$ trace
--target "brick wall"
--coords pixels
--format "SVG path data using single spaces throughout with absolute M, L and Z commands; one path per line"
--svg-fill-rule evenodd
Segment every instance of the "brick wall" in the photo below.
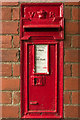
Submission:
M 20 31 L 19 32 L 20 20 L 20 4 L 22 3 L 14 2 L 4 2 L 6 3 L 2 3 L 2 36 L 0 30 L 0 38 L 2 38 L 2 48 L 0 48 L 2 52 L 2 60 L 1 67 L 2 65 L 2 70 L 0 70 L 0 82 L 2 79 L 2 93 L 0 92 L 1 97 L 2 95 L 2 102 L 0 98 L 0 106 L 1 104 L 3 105 L 2 110 L 2 118 L 20 118 L 20 41 L 19 37 Z M 64 8 L 65 26 L 65 30 L 64 49 L 64 118 L 80 118 L 80 112 L 79 114 L 80 108 L 80 89 L 79 85 L 80 81 L 80 57 L 79 53 L 80 49 L 79 50 L 80 44 L 79 40 L 80 38 L 80 29 L 79 31 L 80 16 L 79 11 L 80 13 L 80 8 L 79 3 L 75 2 L 76 3 L 71 2 L 67 3 L 64 3 Z M 1 118 L 1 113 L 0 116 Z
M 80 45 L 79 38 L 80 38 L 79 34 L 80 34 L 79 28 L 80 18 L 80 14 L 79 16 L 80 9 L 78 5 L 80 4 L 77 3 L 65 3 L 64 9 L 65 21 L 65 32 L 64 49 L 64 117 L 67 118 L 80 118 L 80 105 L 79 107 L 80 103 L 80 86 L 79 88 L 80 80 L 80 63 L 79 65 L 80 61 L 80 57 L 79 52 L 80 54 L 80 48 L 79 50 Z
M 20 3 L 14 2 L 10 2 L 12 3 L 6 2 L 8 3 L 2 3 L 3 7 L 2 5 L 2 34 L 4 35 L 1 35 L 2 39 L 2 105 L 3 103 L 2 112 L 2 117 L 5 118 L 20 118 L 20 47 L 19 30 L 20 17 L 19 13 L 20 7 Z M 0 102 L 1 104 L 1 100 Z

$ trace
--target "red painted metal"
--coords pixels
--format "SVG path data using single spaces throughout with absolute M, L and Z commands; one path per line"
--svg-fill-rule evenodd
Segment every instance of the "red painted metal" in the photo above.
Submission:
M 43 24 L 45 25 L 24 25 L 23 28 L 60 28 L 62 26 L 58 25 L 49 25 Z
M 62 118 L 63 116 L 63 49 L 64 29 L 64 25 L 63 8 L 63 4 L 61 3 L 24 3 L 22 4 L 21 5 L 21 10 L 20 29 L 21 49 L 21 117 L 24 118 Z M 36 73 L 34 72 L 35 66 L 35 46 L 38 45 L 47 45 L 47 71 L 49 72 L 45 73 Z

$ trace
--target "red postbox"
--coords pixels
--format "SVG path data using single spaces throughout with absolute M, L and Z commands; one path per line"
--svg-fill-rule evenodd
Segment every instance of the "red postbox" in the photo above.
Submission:
M 21 49 L 21 114 L 22 118 L 62 118 L 63 116 L 63 47 L 64 31 L 64 27 L 63 8 L 63 4 L 61 3 L 24 3 L 22 4 L 21 5 L 21 10 L 20 29 Z

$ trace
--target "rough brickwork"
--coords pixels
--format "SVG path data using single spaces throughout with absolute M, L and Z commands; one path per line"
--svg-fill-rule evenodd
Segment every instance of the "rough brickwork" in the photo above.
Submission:
M 2 80 L 2 103 L 3 104 L 2 111 L 2 118 L 20 118 L 20 53 L 20 41 L 19 37 L 20 31 L 19 33 L 20 19 L 20 3 L 16 2 L 4 2 L 6 3 L 2 3 L 2 35 L 0 35 L 0 39 L 2 36 L 2 64 L 1 62 L 2 69 L 0 72 L 0 80 Z M 79 16 L 80 10 L 79 3 L 75 2 L 77 3 L 69 2 L 71 3 L 64 3 L 64 8 L 65 26 L 65 30 L 64 49 L 64 118 L 80 118 L 80 112 L 79 114 L 80 108 L 80 86 L 79 88 L 80 80 L 80 56 L 79 54 L 80 50 L 79 51 L 80 44 L 79 40 L 80 38 L 80 33 L 79 29 L 80 19 L 80 14 Z M 2 79 L 1 78 L 1 72 L 2 70 Z M 1 105 L 1 101 L 0 99 L 0 103 Z M 0 93 L 1 96 L 1 91 Z M 0 116 L 1 118 L 1 113 Z
M 79 83 L 80 79 L 78 78 L 80 75 L 80 70 L 79 72 L 80 66 L 78 62 L 80 62 L 79 48 L 80 46 L 79 40 L 80 36 L 79 37 L 80 32 L 79 30 L 80 14 L 79 16 L 80 9 L 78 5 L 80 4 L 78 3 L 65 3 L 64 9 L 65 19 L 65 32 L 64 49 L 64 118 L 80 118 L 80 108 L 79 104 L 80 100 L 79 94 L 80 96 L 80 91 L 78 90 L 80 90 L 79 86 L 80 82 Z
M 2 103 L 4 106 L 2 108 L 2 118 L 20 118 L 20 58 L 19 54 L 20 48 L 19 29 L 20 17 L 19 12 L 20 6 L 18 2 L 5 2 L 7 3 L 2 3 L 3 7 L 2 5 L 2 35 L 3 33 L 2 38 L 2 91 L 3 89 L 2 96 Z M 1 100 L 0 102 L 1 104 Z

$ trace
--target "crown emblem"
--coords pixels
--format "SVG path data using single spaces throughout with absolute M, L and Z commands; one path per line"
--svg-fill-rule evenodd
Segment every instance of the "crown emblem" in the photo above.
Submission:
M 39 10 L 41 11 L 37 11 L 38 17 L 41 19 L 45 19 L 47 14 L 48 13 L 44 10 Z

